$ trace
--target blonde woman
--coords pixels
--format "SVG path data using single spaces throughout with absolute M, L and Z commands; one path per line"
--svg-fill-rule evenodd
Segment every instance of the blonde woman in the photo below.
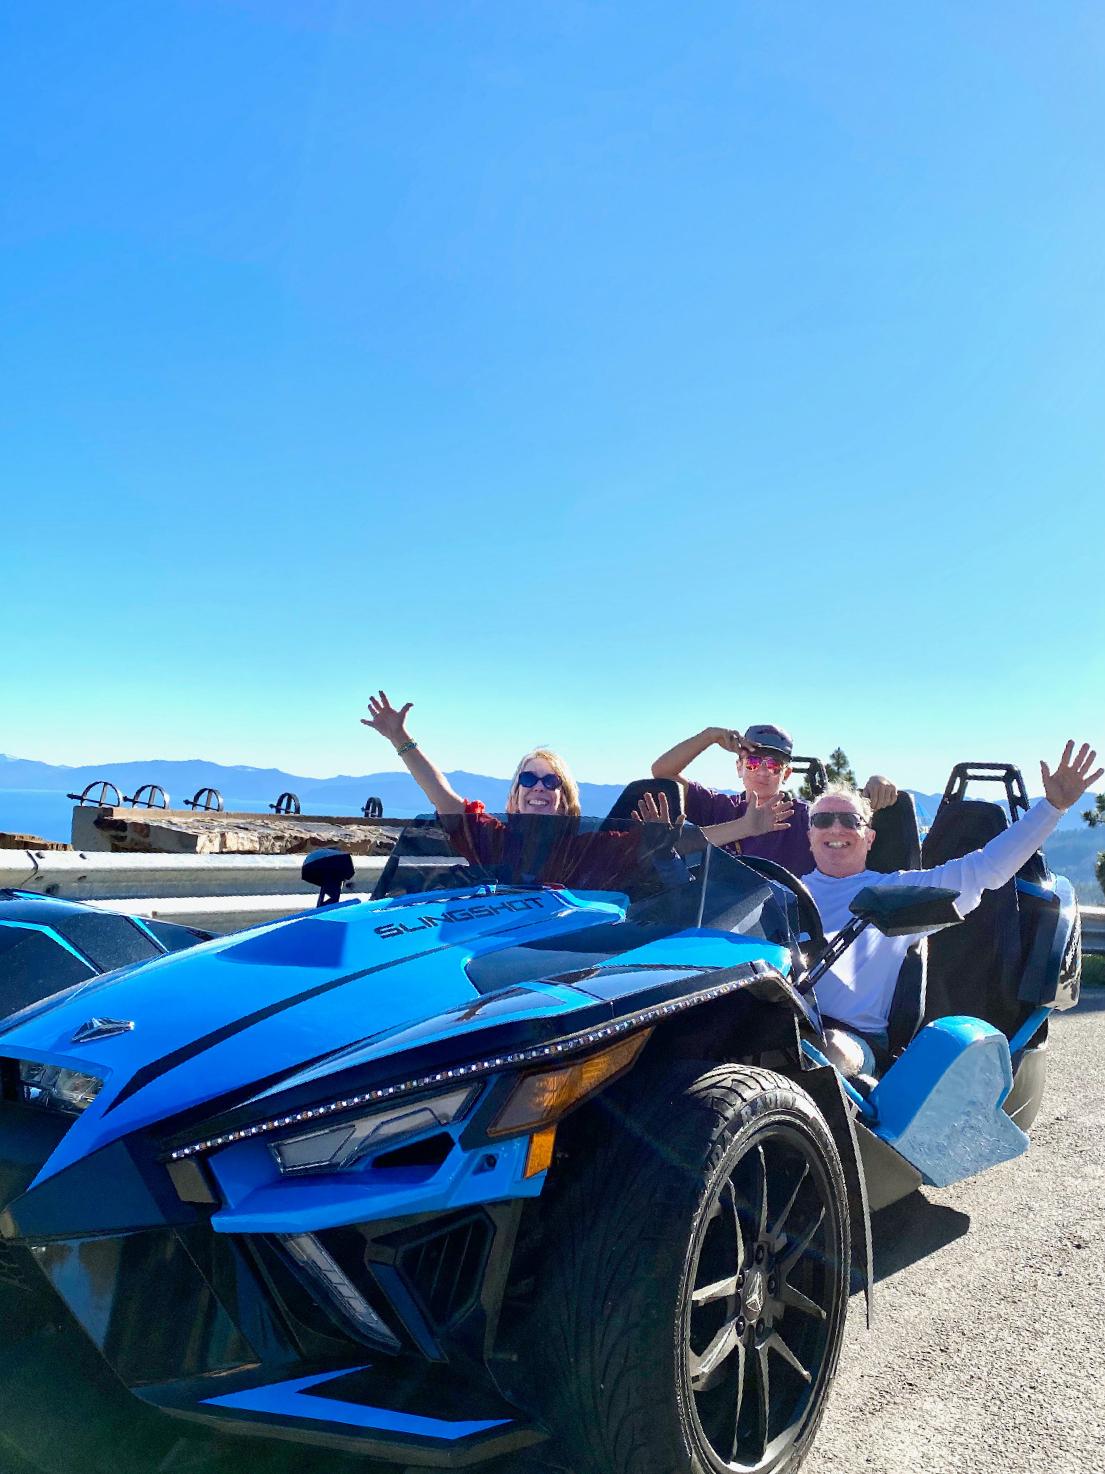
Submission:
M 454 791 L 445 775 L 408 734 L 406 718 L 414 703 L 408 702 L 399 709 L 393 707 L 385 692 L 381 691 L 368 702 L 369 717 L 360 720 L 391 742 L 410 773 L 438 814 L 481 813 L 484 806 L 477 801 L 466 800 Z M 531 814 L 553 814 L 577 817 L 581 814 L 578 786 L 563 760 L 549 748 L 538 748 L 525 755 L 519 763 L 512 778 L 506 806 L 506 813 Z
M 519 854 L 520 834 L 511 839 L 507 823 L 484 811 L 483 803 L 458 796 L 440 769 L 424 754 L 407 730 L 406 721 L 412 702 L 396 710 L 383 690 L 369 700 L 369 717 L 360 720 L 387 738 L 438 814 L 454 850 L 479 867 L 504 868 L 511 873 L 531 872 L 545 883 L 582 886 L 596 890 L 620 890 L 625 876 L 649 861 L 649 857 L 669 851 L 677 828 L 671 821 L 666 798 L 646 794 L 633 813 L 638 824 L 649 826 L 647 838 L 635 825 L 581 831 L 573 822 L 548 827 L 535 848 Z M 550 749 L 538 748 L 524 756 L 513 774 L 505 810 L 508 815 L 557 817 L 566 821 L 581 817 L 578 786 L 562 759 Z

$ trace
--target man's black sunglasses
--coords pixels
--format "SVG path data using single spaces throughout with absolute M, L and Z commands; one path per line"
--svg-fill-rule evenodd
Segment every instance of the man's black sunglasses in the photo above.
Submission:
M 850 811 L 831 810 L 815 813 L 810 816 L 810 822 L 813 827 L 820 829 L 830 829 L 836 821 L 848 829 L 857 831 L 866 826 L 866 821 L 857 813 Z

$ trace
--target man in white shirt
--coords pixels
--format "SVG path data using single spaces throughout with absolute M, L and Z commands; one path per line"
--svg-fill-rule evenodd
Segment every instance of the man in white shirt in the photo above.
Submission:
M 870 804 L 863 795 L 834 788 L 819 797 L 810 810 L 810 841 L 816 869 L 803 878 L 820 911 L 826 934 L 830 937 L 851 922 L 850 901 L 865 887 L 914 885 L 944 887 L 959 892 L 956 909 L 962 917 L 979 905 L 983 892 L 1003 886 L 1042 845 L 1062 816 L 1105 771 L 1102 767 L 1091 773 L 1097 754 L 1084 742 L 1075 756 L 1073 742 L 1068 742 L 1054 773 L 1041 761 L 1044 796 L 1019 820 L 975 852 L 933 868 L 884 874 L 866 869 L 867 856 L 874 840 Z M 816 985 L 816 998 L 826 1022 L 827 1055 L 846 1074 L 871 1073 L 878 1048 L 886 1048 L 889 1013 L 897 978 L 906 950 L 917 937 L 886 937 L 869 925 Z

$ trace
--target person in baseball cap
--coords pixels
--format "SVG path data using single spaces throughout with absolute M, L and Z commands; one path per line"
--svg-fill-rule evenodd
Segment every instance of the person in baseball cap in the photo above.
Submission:
M 800 878 L 815 868 L 809 843 L 809 805 L 782 790 L 792 772 L 793 738 L 780 726 L 764 723 L 744 728 L 709 727 L 675 745 L 652 764 L 653 776 L 677 780 L 683 788 L 685 817 L 700 827 L 708 839 L 732 852 L 774 860 Z M 737 795 L 706 787 L 687 778 L 683 770 L 714 744 L 733 754 L 744 792 Z M 877 774 L 869 779 L 864 791 L 876 811 L 896 801 L 897 787 Z

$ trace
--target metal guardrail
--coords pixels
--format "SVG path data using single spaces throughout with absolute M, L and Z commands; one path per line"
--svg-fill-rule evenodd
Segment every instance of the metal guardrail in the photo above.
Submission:
M 303 855 L 228 855 L 116 854 L 88 851 L 0 850 L 0 886 L 105 905 L 109 909 L 173 920 L 222 933 L 267 922 L 309 907 L 317 891 L 299 878 Z M 1105 906 L 1081 906 L 1083 950 L 1088 955 L 1105 955 Z M 369 895 L 386 863 L 386 856 L 354 856 L 355 877 L 347 888 L 351 895 Z
M 1099 907 L 1081 906 L 1082 934 L 1083 953 L 1093 955 L 1105 955 L 1105 906 Z
M 318 892 L 299 878 L 303 856 L 122 854 L 72 851 L 0 850 L 0 886 L 68 899 L 91 901 L 108 909 L 171 920 L 221 933 L 268 922 L 309 908 Z M 369 895 L 386 861 L 386 856 L 354 856 L 354 878 L 348 888 L 351 895 Z

